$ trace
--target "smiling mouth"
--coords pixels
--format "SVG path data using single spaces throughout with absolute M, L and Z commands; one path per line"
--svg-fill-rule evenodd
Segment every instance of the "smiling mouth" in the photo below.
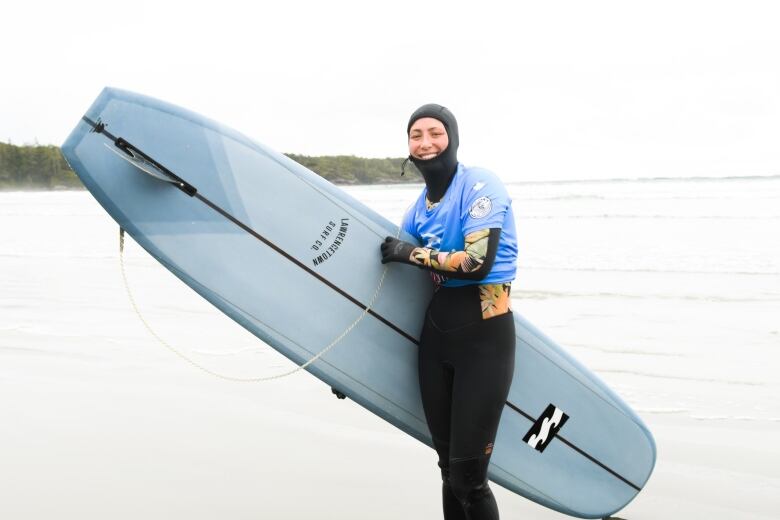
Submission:
M 435 158 L 439 154 L 435 153 L 431 153 L 429 154 L 425 154 L 420 156 L 420 159 L 425 160 L 429 160 Z

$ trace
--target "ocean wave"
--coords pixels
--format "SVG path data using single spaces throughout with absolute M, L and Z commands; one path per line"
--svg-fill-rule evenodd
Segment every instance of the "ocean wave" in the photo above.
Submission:
M 780 199 L 780 193 L 769 195 L 757 195 L 751 192 L 747 192 L 742 196 L 736 196 L 732 194 L 715 193 L 706 195 L 698 194 L 694 196 L 687 196 L 673 195 L 669 192 L 665 193 L 651 193 L 640 196 L 633 195 L 626 192 L 620 192 L 612 194 L 565 194 L 533 195 L 525 191 L 521 193 L 512 193 L 512 202 L 547 201 L 568 201 L 583 200 L 606 201 L 634 201 L 647 202 L 673 200 L 678 201 L 714 201 L 775 200 Z
M 40 337 L 61 338 L 93 339 L 97 339 L 114 343 L 119 343 L 121 342 L 111 336 L 100 334 L 88 333 L 84 332 L 72 333 L 65 332 L 60 330 L 54 331 L 47 330 L 36 326 L 25 325 L 7 329 L 0 329 L 0 332 L 6 331 L 15 332 L 21 335 Z M 91 302 L 85 305 L 93 305 Z M 60 300 L 64 302 L 69 300 Z
M 614 374 L 620 374 L 636 376 L 659 379 L 676 380 L 704 383 L 714 383 L 737 386 L 751 386 L 753 387 L 764 386 L 764 382 L 740 380 L 734 380 L 715 378 L 707 378 L 691 376 L 684 376 L 668 374 L 662 374 L 623 369 L 604 369 L 594 368 L 593 371 L 599 374 L 603 374 L 607 373 Z
M 635 177 L 591 179 L 584 179 L 523 181 L 507 182 L 508 185 L 553 185 L 576 184 L 630 183 L 689 182 L 719 182 L 780 180 L 780 174 L 774 174 L 772 175 L 725 176 L 714 176 L 656 177 Z
M 689 413 L 691 409 L 683 408 L 636 408 L 635 411 L 641 414 L 659 415 L 680 414 Z
M 755 421 L 776 422 L 780 422 L 780 417 L 770 417 L 764 418 L 740 415 L 739 416 L 727 415 L 691 415 L 690 417 L 695 420 L 702 421 Z
M 87 255 L 82 254 L 78 255 L 65 253 L 59 254 L 53 254 L 49 253 L 43 254 L 28 253 L 24 254 L 10 253 L 0 253 L 0 258 L 22 258 L 24 259 L 39 258 L 49 259 L 54 258 L 65 258 L 77 260 L 88 260 L 92 259 L 103 260 L 110 259 L 117 260 L 119 255 L 118 252 L 116 254 L 108 255 L 103 254 Z
M 774 271 L 709 271 L 695 270 L 636 268 L 616 268 L 576 267 L 545 267 L 530 265 L 521 265 L 518 269 L 525 270 L 552 271 L 590 272 L 609 273 L 615 272 L 624 273 L 641 273 L 664 274 L 703 275 L 730 275 L 765 276 L 780 276 L 780 272 Z
M 651 415 L 685 415 L 690 418 L 697 421 L 734 421 L 757 422 L 780 422 L 780 418 L 776 417 L 762 417 L 743 415 L 706 415 L 694 413 L 688 408 L 678 408 L 672 407 L 668 408 L 650 407 L 635 407 L 635 411 L 640 414 Z
M 533 215 L 517 214 L 517 220 L 538 220 L 583 219 L 642 219 L 665 220 L 730 220 L 745 221 L 768 220 L 776 220 L 780 219 L 780 215 L 757 216 L 717 215 L 676 215 L 650 214 L 646 215 L 630 214 L 590 214 L 568 215 Z
M 578 348 L 610 354 L 631 355 L 657 356 L 660 357 L 683 357 L 681 354 L 674 352 L 652 351 L 646 350 L 633 350 L 625 348 L 613 348 L 596 346 L 587 344 L 571 343 L 566 343 L 566 347 Z
M 252 352 L 258 354 L 267 354 L 267 349 L 262 348 L 254 346 L 228 351 L 214 351 L 199 349 L 193 349 L 191 353 L 203 356 L 216 357 L 228 357 L 238 355 L 247 351 Z
M 22 326 L 12 326 L 8 325 L 10 326 L 0 326 L 0 332 L 10 332 L 17 331 L 21 330 Z
M 625 200 L 625 198 L 620 196 L 610 197 L 604 195 L 586 194 L 588 195 L 578 194 L 565 194 L 561 195 L 550 195 L 526 196 L 522 195 L 516 196 L 512 196 L 512 202 L 525 201 L 546 201 L 569 200 Z
M 607 298 L 641 300 L 668 300 L 699 301 L 717 303 L 735 303 L 768 302 L 780 301 L 780 294 L 767 297 L 738 298 L 710 295 L 677 294 L 627 293 L 599 292 L 551 291 L 520 290 L 513 290 L 513 299 L 521 300 L 525 299 L 542 300 L 557 298 Z
M 60 351 L 35 347 L 23 346 L 6 346 L 0 345 L 0 353 L 6 352 L 52 358 L 76 360 L 90 360 L 90 361 L 104 359 L 97 355 L 82 352 Z
M 96 212 L 82 213 L 75 211 L 71 211 L 71 208 L 67 207 L 51 209 L 47 211 L 28 211 L 20 209 L 18 212 L 15 207 L 5 207 L 0 212 L 0 216 L 7 217 L 29 217 L 33 218 L 52 217 L 57 217 L 72 218 L 76 217 L 83 218 L 89 218 L 102 217 L 102 214 Z M 60 212 L 56 210 L 60 208 Z

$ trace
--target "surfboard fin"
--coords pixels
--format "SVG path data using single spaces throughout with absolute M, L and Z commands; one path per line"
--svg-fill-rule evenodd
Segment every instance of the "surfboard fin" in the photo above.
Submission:
M 175 179 L 171 178 L 155 167 L 152 163 L 133 153 L 130 149 L 122 148 L 117 145 L 113 146 L 113 147 L 106 143 L 105 146 L 117 155 L 143 172 L 161 181 L 172 183 L 176 183 Z
M 156 162 L 124 139 L 120 137 L 115 139 L 113 147 L 106 143 L 105 146 L 117 155 L 143 172 L 159 180 L 172 184 L 191 196 L 193 196 L 197 193 L 197 189 Z
M 341 392 L 332 387 L 331 389 L 333 394 L 339 399 L 344 399 L 346 398 L 345 394 L 344 394 Z

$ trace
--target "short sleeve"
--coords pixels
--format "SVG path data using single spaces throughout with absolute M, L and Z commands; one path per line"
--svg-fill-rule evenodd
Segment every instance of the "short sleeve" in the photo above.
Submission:
M 511 204 L 511 200 L 505 187 L 495 174 L 486 170 L 478 170 L 472 174 L 463 188 L 461 212 L 461 219 L 464 236 L 479 229 L 498 228 L 502 227 L 508 210 Z
M 420 239 L 417 232 L 414 220 L 416 209 L 417 204 L 412 204 L 406 211 L 404 214 L 401 225 L 401 230 L 407 233 L 412 236 L 419 241 Z

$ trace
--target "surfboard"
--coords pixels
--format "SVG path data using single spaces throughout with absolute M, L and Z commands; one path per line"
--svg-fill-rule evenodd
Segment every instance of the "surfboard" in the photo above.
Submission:
M 299 164 L 225 126 L 177 106 L 131 92 L 106 87 L 88 109 L 61 148 L 78 177 L 107 212 L 145 250 L 207 301 L 295 363 L 303 364 L 339 335 L 367 309 L 383 273 L 378 246 L 385 236 L 398 234 L 398 226 Z M 513 383 L 505 405 L 489 469 L 489 479 L 542 505 L 573 516 L 599 519 L 620 510 L 638 494 L 651 475 L 657 457 L 653 437 L 641 419 L 601 380 L 516 312 L 516 361 Z M 405 265 L 390 264 L 380 291 L 364 318 L 332 349 L 306 368 L 312 375 L 411 436 L 432 447 L 422 408 L 417 381 L 417 350 L 423 315 L 432 290 L 428 274 Z

